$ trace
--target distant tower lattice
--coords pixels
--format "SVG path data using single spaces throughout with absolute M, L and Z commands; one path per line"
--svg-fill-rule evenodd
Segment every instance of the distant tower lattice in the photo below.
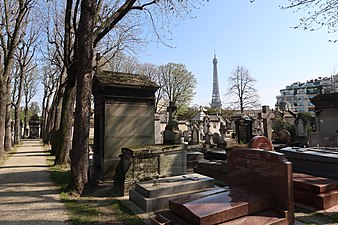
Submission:
M 221 108 L 222 104 L 221 103 L 219 91 L 218 75 L 217 68 L 217 62 L 218 62 L 216 58 L 216 54 L 214 54 L 213 65 L 213 89 L 212 96 L 211 107 L 214 108 Z

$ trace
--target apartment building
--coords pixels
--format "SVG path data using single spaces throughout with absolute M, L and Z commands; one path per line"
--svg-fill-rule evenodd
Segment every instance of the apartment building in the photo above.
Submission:
M 276 105 L 276 109 L 283 110 L 291 110 L 297 112 L 314 112 L 315 107 L 310 101 L 310 99 L 317 95 L 321 93 L 326 94 L 336 92 L 338 92 L 338 74 L 330 77 L 319 77 L 316 79 L 312 79 L 305 82 L 296 82 L 290 85 L 286 86 L 286 88 L 280 90 L 280 95 L 275 97 L 277 100 Z

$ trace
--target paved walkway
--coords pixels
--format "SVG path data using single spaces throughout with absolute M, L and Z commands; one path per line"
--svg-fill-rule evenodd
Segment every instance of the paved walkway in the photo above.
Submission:
M 42 147 L 39 140 L 25 140 L 17 150 L 4 164 L 0 166 L 0 225 L 4 224 L 9 225 L 27 225 L 31 224 L 38 225 L 63 225 L 68 224 L 68 217 L 66 213 L 64 205 L 59 200 L 58 187 L 50 180 L 48 168 L 45 156 L 49 154 Z

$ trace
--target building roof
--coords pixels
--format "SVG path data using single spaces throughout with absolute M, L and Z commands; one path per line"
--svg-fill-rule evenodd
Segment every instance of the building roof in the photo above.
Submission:
M 338 94 L 337 92 L 335 93 L 321 94 L 317 95 L 310 100 L 315 106 L 316 111 L 317 110 L 326 109 L 338 109 Z
M 158 85 L 154 82 L 150 80 L 147 76 L 135 74 L 126 73 L 122 73 L 109 71 L 99 71 L 95 76 L 97 80 L 101 83 L 101 85 L 109 87 L 130 87 L 137 88 L 135 87 L 146 88 L 158 88 Z

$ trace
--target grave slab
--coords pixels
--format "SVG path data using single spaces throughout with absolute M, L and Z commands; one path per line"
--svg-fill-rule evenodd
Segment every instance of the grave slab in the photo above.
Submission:
M 255 193 L 251 193 L 245 190 L 235 189 L 234 190 L 226 191 L 219 193 L 208 195 L 210 194 L 201 194 L 193 195 L 183 199 L 175 200 L 169 202 L 169 208 L 183 218 L 189 218 L 189 222 L 194 225 L 209 225 L 216 224 L 240 217 L 266 209 L 273 205 L 273 199 L 271 195 L 267 194 L 262 194 L 258 195 Z
M 198 192 L 204 191 L 219 192 L 225 190 L 220 188 L 215 188 L 214 179 L 200 174 L 193 173 L 193 174 L 163 178 L 151 181 L 147 181 L 135 184 L 135 188 L 129 190 L 129 199 L 137 205 L 146 212 L 152 212 L 169 208 L 169 200 L 185 197 L 185 196 L 194 194 Z
M 295 199 L 295 201 L 300 203 L 314 207 L 318 209 L 324 210 L 334 206 L 338 204 L 338 181 L 322 177 L 315 176 L 307 174 L 298 173 L 294 173 L 293 176 Z

